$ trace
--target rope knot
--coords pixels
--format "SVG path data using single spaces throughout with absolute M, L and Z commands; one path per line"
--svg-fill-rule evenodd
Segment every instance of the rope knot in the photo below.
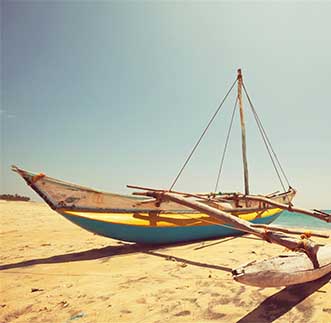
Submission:
M 306 231 L 300 235 L 300 238 L 303 239 L 308 239 L 312 236 L 312 232 L 310 231 Z
M 41 173 L 40 173 L 36 175 L 35 175 L 31 178 L 31 182 L 30 185 L 34 184 L 39 180 L 44 177 L 45 177 L 45 174 Z

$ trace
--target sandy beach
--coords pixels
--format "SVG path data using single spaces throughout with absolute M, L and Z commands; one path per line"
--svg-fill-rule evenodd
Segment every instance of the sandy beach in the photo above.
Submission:
M 0 201 L 1 225 L 1 271 L 0 322 L 78 322 L 208 322 L 212 321 L 227 322 L 331 322 L 331 290 L 330 277 L 311 283 L 299 286 L 263 289 L 242 285 L 232 280 L 231 269 L 250 261 L 280 254 L 285 250 L 281 247 L 258 240 L 250 235 L 180 245 L 150 247 L 122 242 L 97 236 L 83 230 L 69 222 L 54 212 L 45 204 L 33 202 L 10 202 Z M 316 239 L 322 243 L 331 243 L 331 239 Z

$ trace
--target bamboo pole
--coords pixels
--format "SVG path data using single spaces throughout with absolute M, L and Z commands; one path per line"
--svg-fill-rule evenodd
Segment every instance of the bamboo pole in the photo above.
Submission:
M 204 200 L 209 202 L 213 202 L 214 201 L 209 198 L 208 199 L 208 194 L 192 193 L 191 193 L 176 191 L 170 190 L 172 191 L 168 191 L 176 194 L 182 195 L 186 197 L 193 197 Z M 127 185 L 126 184 L 127 188 L 144 190 L 145 191 L 166 192 L 167 192 L 166 190 L 162 189 L 157 189 L 140 186 L 134 185 Z M 134 192 L 133 195 L 140 195 L 145 196 L 145 193 L 138 192 Z
M 246 132 L 244 114 L 242 96 L 242 76 L 241 69 L 238 69 L 238 74 L 237 78 L 238 82 L 238 97 L 240 112 L 241 133 L 242 137 L 242 155 L 243 159 L 244 177 L 245 194 L 248 195 L 249 193 L 249 189 L 248 168 L 247 156 L 246 141 Z
M 317 253 L 319 246 L 310 240 L 305 240 L 305 242 L 281 233 L 264 230 L 258 228 L 254 228 L 249 222 L 234 216 L 228 213 L 199 202 L 190 200 L 181 196 L 177 196 L 176 194 L 168 192 L 147 191 L 144 195 L 156 198 L 159 200 L 169 200 L 191 208 L 196 210 L 199 212 L 207 214 L 216 219 L 234 227 L 241 231 L 255 235 L 271 243 L 275 243 L 285 247 L 291 250 L 301 250 L 305 252 L 312 262 L 315 268 L 319 268 L 317 257 Z
M 235 198 L 244 198 L 248 200 L 264 202 L 264 203 L 292 212 L 296 212 L 308 215 L 314 217 L 319 218 L 317 219 L 323 220 L 327 222 L 331 222 L 331 215 L 328 214 L 318 210 L 311 211 L 311 210 L 295 207 L 293 205 L 289 205 L 277 202 L 265 197 L 255 196 L 247 195 L 249 196 L 240 196 L 240 195 Z M 231 197 L 228 198 L 231 199 Z
M 309 234 L 313 236 L 324 238 L 329 238 L 331 235 L 309 230 L 291 229 L 286 228 L 272 225 L 256 224 L 250 224 L 254 228 L 261 228 L 273 231 L 276 231 L 285 233 L 301 235 L 302 234 Z M 182 192 L 172 191 L 168 193 L 172 193 L 180 195 L 186 197 L 193 197 L 208 201 L 210 203 L 209 206 L 215 206 L 218 210 L 217 203 L 211 203 L 214 201 L 197 194 L 193 194 Z M 127 185 L 128 188 L 133 188 L 152 191 L 161 193 L 168 192 L 160 189 L 154 189 L 156 190 L 150 188 L 133 185 Z M 146 192 L 135 192 L 134 195 L 146 196 Z M 144 201 L 139 203 L 140 204 L 148 203 L 153 202 L 153 200 Z M 297 209 L 308 213 L 312 212 L 309 210 Z M 226 212 L 231 212 L 231 209 L 222 211 Z M 244 197 L 249 199 L 254 198 L 256 197 Z M 155 202 L 158 199 L 154 199 Z M 293 211 L 293 206 L 292 209 Z
M 313 211 L 308 209 L 300 208 L 294 206 L 281 203 L 275 201 L 266 197 L 261 196 L 243 195 L 237 194 L 233 196 L 229 195 L 223 199 L 225 200 L 238 199 L 242 199 L 263 202 L 271 206 L 277 207 L 281 209 L 290 211 L 291 212 L 296 212 L 311 216 L 317 218 L 326 222 L 331 222 L 331 215 L 326 213 L 319 210 L 314 209 Z M 128 188 L 132 188 L 162 193 L 165 192 L 173 193 L 182 195 L 186 197 L 195 197 L 200 199 L 205 200 L 211 203 L 215 201 L 212 199 L 204 197 L 205 194 L 199 195 L 201 194 L 194 194 L 182 192 L 174 191 L 167 191 L 160 189 L 155 189 L 144 187 L 131 185 L 127 185 Z M 134 195 L 141 195 L 145 196 L 145 193 L 134 193 Z M 231 211 L 230 209 L 226 211 Z
M 323 238 L 328 238 L 331 236 L 328 234 L 326 234 L 314 231 L 309 230 L 305 230 L 295 229 L 297 228 L 290 229 L 282 227 L 272 225 L 256 224 L 252 224 L 252 227 L 257 228 L 261 228 L 273 231 L 277 231 L 285 233 L 300 235 L 303 234 L 305 235 L 318 237 Z

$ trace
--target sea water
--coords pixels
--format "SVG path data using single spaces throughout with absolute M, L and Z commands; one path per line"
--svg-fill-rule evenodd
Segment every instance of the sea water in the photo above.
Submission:
M 294 212 L 285 211 L 279 216 L 280 217 L 271 224 L 273 224 L 282 226 L 287 227 L 292 227 L 312 229 L 323 230 L 330 230 L 331 232 L 331 224 L 310 216 Z M 331 210 L 322 210 L 325 212 L 330 214 Z

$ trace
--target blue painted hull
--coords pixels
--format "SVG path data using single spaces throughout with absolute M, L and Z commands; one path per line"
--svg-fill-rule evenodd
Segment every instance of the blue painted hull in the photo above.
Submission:
M 102 222 L 97 220 L 69 215 L 70 214 L 61 214 L 67 219 L 77 225 L 89 231 L 99 235 L 123 241 L 133 242 L 145 244 L 166 244 L 184 242 L 201 240 L 212 239 L 243 234 L 243 232 L 227 227 L 216 225 L 190 226 L 165 227 L 139 226 L 113 223 L 109 222 Z M 277 213 L 277 214 L 253 220 L 252 223 L 269 224 L 278 218 L 282 212 Z

